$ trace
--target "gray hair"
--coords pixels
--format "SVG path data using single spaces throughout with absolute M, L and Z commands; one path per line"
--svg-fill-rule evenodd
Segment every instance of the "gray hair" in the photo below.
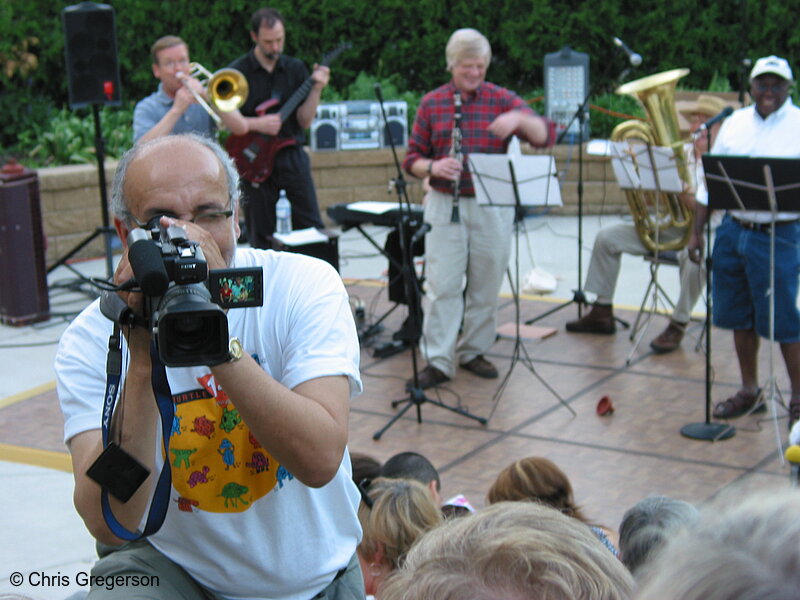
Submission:
M 645 569 L 637 598 L 641 600 L 653 599 L 664 600 L 726 600 L 732 598 L 739 600 L 796 600 L 800 589 L 800 493 L 797 489 L 778 487 L 743 493 L 741 489 L 730 490 L 701 510 L 696 526 L 684 528 L 671 538 Z
M 455 31 L 451 36 L 446 46 L 446 61 L 448 70 L 452 70 L 461 60 L 470 59 L 485 59 L 487 69 L 490 63 L 492 55 L 491 46 L 487 38 L 477 30 L 469 28 L 463 28 Z
M 240 198 L 239 175 L 233 161 L 224 149 L 215 141 L 205 136 L 193 133 L 185 133 L 172 136 L 159 137 L 143 143 L 137 144 L 125 153 L 118 163 L 112 184 L 110 206 L 112 214 L 130 226 L 134 225 L 133 217 L 128 206 L 128 199 L 125 195 L 124 189 L 127 176 L 127 171 L 131 164 L 140 154 L 170 138 L 185 138 L 194 141 L 211 150 L 223 166 L 226 176 L 230 209 L 236 209 Z
M 619 544 L 622 561 L 634 575 L 650 558 L 681 526 L 693 523 L 698 517 L 698 510 L 692 505 L 684 501 L 664 496 L 653 495 L 642 500 L 626 511 L 619 528 Z
M 601 543 L 586 525 L 549 507 L 531 502 L 499 502 L 465 517 L 451 520 L 425 534 L 414 543 L 401 568 L 390 576 L 380 590 L 380 600 L 415 600 L 421 598 L 435 598 L 439 600 L 483 600 L 537 598 L 591 598 L 595 600 L 622 600 L 628 598 L 633 585 L 632 578 L 626 569 Z

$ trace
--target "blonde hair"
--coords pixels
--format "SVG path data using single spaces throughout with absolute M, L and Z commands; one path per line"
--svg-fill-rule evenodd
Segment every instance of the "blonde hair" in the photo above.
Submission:
M 627 598 L 634 582 L 625 568 L 598 540 L 587 527 L 549 507 L 529 502 L 503 502 L 485 508 L 472 515 L 449 521 L 421 537 L 408 554 L 404 565 L 390 576 L 381 589 L 379 600 L 414 600 L 422 598 L 435 598 L 439 600 L 512 600 L 531 598 L 542 600 L 564 599 L 621 600 Z
M 485 59 L 487 69 L 490 63 L 492 54 L 491 46 L 487 38 L 477 30 L 469 28 L 463 28 L 455 31 L 451 36 L 446 46 L 446 61 L 448 70 L 452 70 L 460 61 L 470 59 Z
M 359 508 L 358 515 L 363 531 L 363 536 L 358 548 L 360 556 L 370 559 L 376 555 L 380 543 L 383 548 L 384 559 L 392 569 L 398 568 L 415 540 L 428 530 L 440 524 L 443 520 L 442 513 L 433 500 L 429 491 L 422 483 L 408 479 L 398 479 L 380 478 L 373 481 L 366 493 L 373 502 L 371 509 L 363 501 Z
M 779 487 L 750 493 L 734 489 L 701 509 L 699 518 L 693 526 L 684 528 L 671 538 L 644 570 L 640 591 L 636 597 L 640 599 L 723 600 L 730 598 L 741 600 L 795 600 L 800 589 L 800 492 L 796 489 Z

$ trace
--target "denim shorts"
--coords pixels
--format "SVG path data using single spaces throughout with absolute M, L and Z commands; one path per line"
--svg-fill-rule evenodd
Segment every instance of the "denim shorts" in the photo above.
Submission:
M 738 330 L 755 329 L 760 336 L 769 339 L 770 233 L 746 229 L 727 214 L 716 233 L 712 259 L 712 279 L 713 323 L 720 328 Z M 774 340 L 784 343 L 800 342 L 800 315 L 797 308 L 797 301 L 800 267 L 800 252 L 797 247 L 800 236 L 800 223 L 794 222 L 775 226 L 775 321 Z

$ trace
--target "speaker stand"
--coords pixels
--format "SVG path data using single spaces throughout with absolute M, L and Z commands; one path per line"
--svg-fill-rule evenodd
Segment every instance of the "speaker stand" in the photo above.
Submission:
M 105 251 L 106 277 L 108 281 L 112 280 L 114 272 L 112 260 L 112 241 L 116 233 L 115 229 L 110 226 L 104 159 L 104 141 L 100 119 L 98 104 L 94 103 L 92 107 L 95 133 L 95 145 L 97 158 L 98 176 L 101 204 L 102 221 L 103 225 L 95 229 L 96 230 L 46 270 L 48 274 L 63 264 L 85 282 L 89 280 L 71 265 L 67 261 L 98 237 L 103 235 Z

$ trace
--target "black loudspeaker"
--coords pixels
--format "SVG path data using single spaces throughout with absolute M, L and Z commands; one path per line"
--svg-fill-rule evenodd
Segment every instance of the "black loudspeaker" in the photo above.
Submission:
M 317 107 L 316 115 L 311 127 L 311 146 L 313 151 L 328 150 L 339 150 L 339 136 L 341 127 L 339 106 L 335 104 L 324 104 Z
M 390 147 L 390 140 L 393 142 L 394 146 L 402 148 L 406 147 L 408 139 L 407 110 L 407 103 L 404 101 L 389 101 L 384 103 L 384 107 L 386 111 L 387 121 L 382 130 L 381 147 Z
M 29 324 L 50 319 L 49 299 L 45 267 L 45 254 L 38 180 L 35 172 L 25 170 L 17 174 L 0 173 L 0 282 L 0 323 L 17 326 Z
M 65 53 L 70 107 L 74 109 L 88 105 L 119 105 L 121 99 L 114 10 L 110 5 L 83 2 L 65 8 L 62 12 L 65 42 Z

